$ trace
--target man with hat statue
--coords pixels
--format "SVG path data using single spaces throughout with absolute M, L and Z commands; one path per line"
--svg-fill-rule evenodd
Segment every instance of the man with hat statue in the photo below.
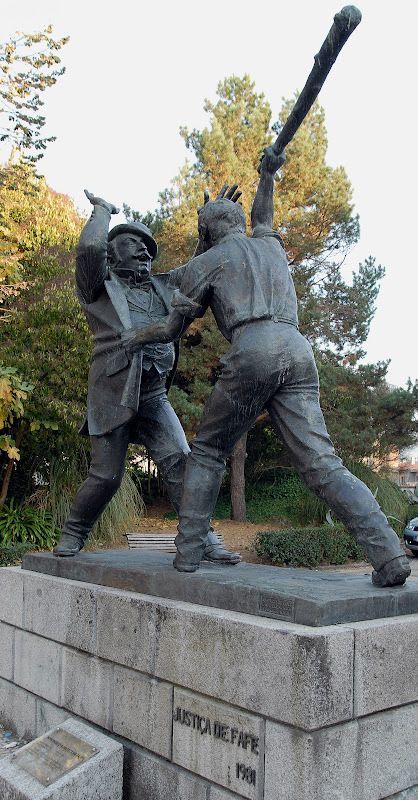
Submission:
M 173 293 L 180 283 L 183 268 L 155 276 L 151 276 L 151 264 L 157 253 L 157 245 L 150 230 L 140 222 L 121 224 L 108 231 L 111 215 L 119 212 L 114 205 L 85 191 L 93 207 L 92 215 L 82 231 L 77 251 L 76 275 L 77 293 L 93 336 L 93 351 L 88 384 L 87 416 L 80 433 L 91 436 L 91 463 L 88 476 L 78 490 L 59 541 L 54 550 L 56 556 L 75 556 L 83 546 L 93 526 L 121 484 L 129 442 L 145 445 L 164 480 L 170 500 L 175 509 L 179 508 L 186 457 L 189 449 L 183 429 L 167 397 L 167 380 L 175 368 L 177 346 L 172 343 L 147 345 L 131 355 L 127 354 L 121 339 L 124 331 L 154 323 L 166 316 L 170 309 Z M 211 527 L 203 559 L 234 565 L 240 561 L 240 556 L 223 548 Z

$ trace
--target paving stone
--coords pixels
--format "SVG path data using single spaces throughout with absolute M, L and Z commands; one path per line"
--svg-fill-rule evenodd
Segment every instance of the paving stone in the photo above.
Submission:
M 33 744 L 20 749 L 16 758 L 12 756 L 4 758 L 0 763 L 0 795 L 3 800 L 75 800 L 122 800 L 123 749 L 121 744 L 80 722 L 72 719 L 60 724 L 61 729 L 94 747 L 96 751 L 89 760 L 85 761 L 55 780 L 47 788 L 20 766 L 19 762 Z
M 22 570 L 18 567 L 4 567 L 0 569 L 0 620 L 18 627 L 22 627 L 23 615 L 23 579 Z
M 418 683 L 416 676 L 418 661 L 418 615 L 411 615 L 410 617 L 381 620 L 374 622 L 359 622 L 353 626 L 355 638 L 354 683 L 354 713 L 356 717 L 376 712 L 384 709 L 418 701 Z
M 202 779 L 163 759 L 153 755 L 133 745 L 125 747 L 124 784 L 124 800 L 208 800 L 209 784 Z
M 9 682 L 0 678 L 0 722 L 4 728 L 8 729 L 16 733 L 20 737 L 27 740 L 33 739 L 36 735 L 36 697 L 24 689 L 20 688 Z
M 22 630 L 16 629 L 15 634 L 15 651 L 14 680 L 17 685 L 27 689 L 37 695 L 58 705 L 60 704 L 61 660 L 63 647 L 59 644 Z
M 173 689 L 171 685 L 126 668 L 114 665 L 113 712 L 113 731 L 140 745 L 169 759 L 171 758 L 172 712 L 173 704 Z
M 15 628 L 9 625 L 0 622 L 0 676 L 8 680 L 13 680 L 14 640 L 14 634 Z
M 93 656 L 73 650 L 65 647 L 63 657 L 63 677 L 62 706 L 85 719 L 110 731 L 112 722 L 113 665 Z
M 278 723 L 266 722 L 266 747 L 265 800 L 341 800 L 379 800 L 416 785 L 418 781 L 418 760 L 416 756 L 415 740 L 418 727 L 418 703 L 321 730 L 308 733 L 291 729 Z
M 229 612 L 171 602 L 161 600 L 159 606 L 159 622 L 155 635 L 155 664 L 153 672 L 157 677 L 263 715 L 306 729 L 312 729 L 352 718 L 353 688 L 353 632 L 342 626 L 317 629 Z
M 129 592 L 108 589 L 97 591 L 97 656 L 146 672 L 152 672 L 156 617 L 155 612 L 156 604 L 154 598 L 149 598 Z
M 25 629 L 50 639 L 90 652 L 95 652 L 95 595 L 97 587 L 74 581 L 64 581 L 60 579 L 31 572 L 24 571 L 24 625 Z

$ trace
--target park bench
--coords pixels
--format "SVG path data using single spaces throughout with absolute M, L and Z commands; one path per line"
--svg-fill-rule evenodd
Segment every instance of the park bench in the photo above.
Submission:
M 125 535 L 130 549 L 146 549 L 158 550 L 175 553 L 176 549 L 174 542 L 176 533 L 161 534 L 145 533 L 126 533 Z M 221 544 L 224 544 L 222 535 L 217 534 Z

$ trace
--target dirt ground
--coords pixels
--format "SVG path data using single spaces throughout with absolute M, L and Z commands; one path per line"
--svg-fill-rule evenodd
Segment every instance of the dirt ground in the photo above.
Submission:
M 266 522 L 255 524 L 249 522 L 241 523 L 230 520 L 219 520 L 213 519 L 213 526 L 216 531 L 222 533 L 226 547 L 231 550 L 238 551 L 242 554 L 243 561 L 253 563 L 269 563 L 256 555 L 252 548 L 252 543 L 257 532 L 261 531 L 276 530 L 280 527 L 274 519 Z M 170 504 L 163 500 L 148 507 L 145 516 L 136 522 L 135 531 L 155 534 L 159 531 L 163 533 L 175 533 L 177 528 L 177 519 L 165 519 L 166 514 L 172 511 Z M 328 565 L 318 566 L 319 570 L 344 571 L 362 574 L 369 574 L 372 570 L 371 565 L 364 561 L 350 562 L 344 565 Z M 408 550 L 406 552 L 409 557 L 412 570 L 412 577 L 418 578 L 418 558 L 412 557 Z M 120 546 L 126 546 L 126 540 L 123 536 Z
M 216 532 L 222 533 L 226 547 L 232 551 L 240 551 L 245 561 L 255 563 L 264 563 L 251 549 L 253 539 L 258 531 L 271 530 L 275 529 L 274 521 L 269 523 L 253 524 L 249 522 L 240 523 L 229 520 L 218 520 L 214 519 L 212 524 Z M 147 507 L 146 515 L 138 521 L 135 527 L 138 532 L 147 533 L 177 533 L 177 519 L 165 519 L 166 514 L 172 511 L 170 504 L 164 500 Z

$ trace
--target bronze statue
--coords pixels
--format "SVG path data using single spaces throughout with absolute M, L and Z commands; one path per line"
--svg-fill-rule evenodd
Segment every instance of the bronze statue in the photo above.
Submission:
M 167 397 L 167 386 L 175 369 L 177 347 L 170 343 L 145 346 L 129 357 L 119 337 L 123 331 L 132 327 L 139 328 L 165 316 L 169 311 L 174 289 L 181 279 L 182 269 L 163 275 L 151 275 L 152 261 L 157 253 L 157 245 L 149 229 L 139 222 L 118 225 L 108 232 L 111 215 L 119 212 L 114 205 L 85 191 L 94 208 L 91 217 L 82 231 L 78 247 L 76 273 L 77 293 L 93 336 L 93 356 L 89 376 L 87 417 L 81 432 L 91 437 L 92 455 L 88 477 L 78 490 L 60 539 L 53 552 L 58 556 L 73 556 L 82 548 L 94 524 L 119 487 L 123 476 L 127 448 L 130 442 L 145 445 L 164 480 L 171 503 L 178 511 L 181 496 L 184 467 L 189 448 L 182 427 Z M 207 540 L 202 558 L 219 563 L 236 564 L 241 560 L 239 554 L 226 551 L 209 525 Z
M 223 370 L 206 404 L 200 426 L 187 460 L 176 541 L 177 553 L 174 564 L 179 571 L 192 572 L 198 568 L 205 547 L 209 522 L 215 505 L 227 459 L 239 438 L 249 429 L 263 409 L 268 410 L 272 424 L 287 447 L 294 467 L 309 487 L 326 502 L 361 544 L 374 567 L 373 583 L 378 586 L 402 585 L 411 571 L 398 539 L 368 488 L 348 471 L 334 451 L 320 407 L 318 375 L 311 346 L 298 330 L 297 304 L 295 290 L 280 237 L 272 228 L 274 175 L 283 161 L 272 146 L 265 151 L 260 167 L 260 179 L 251 214 L 252 237 L 247 237 L 245 216 L 240 206 L 225 198 L 207 202 L 199 212 L 199 254 L 182 268 L 181 280 L 172 300 L 173 309 L 166 319 L 137 331 L 126 332 L 122 337 L 128 352 L 135 353 L 148 342 L 166 343 L 173 340 L 210 307 L 222 334 L 232 345 L 222 362 Z

